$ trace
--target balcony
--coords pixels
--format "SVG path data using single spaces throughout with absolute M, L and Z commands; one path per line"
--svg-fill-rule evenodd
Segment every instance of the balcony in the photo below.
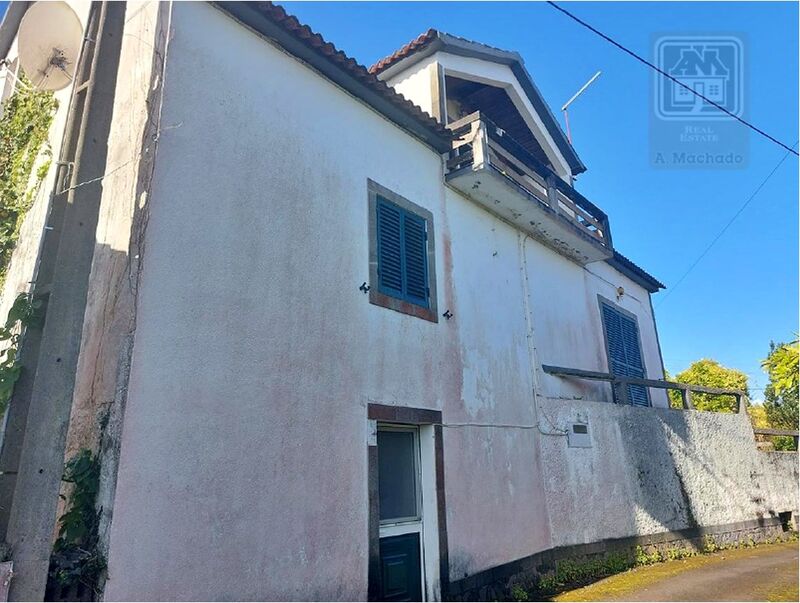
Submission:
M 514 224 L 554 250 L 581 264 L 610 258 L 613 254 L 608 218 L 605 214 L 478 111 L 448 125 L 455 137 L 447 164 L 446 179 L 447 183 L 492 212 Z

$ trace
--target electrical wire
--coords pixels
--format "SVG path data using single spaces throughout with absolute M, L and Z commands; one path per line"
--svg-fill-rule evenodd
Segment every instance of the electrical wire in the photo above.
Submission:
M 749 197 L 723 227 L 686 271 L 682 275 L 667 291 L 667 292 L 655 305 L 656 308 L 660 307 L 670 296 L 702 260 L 738 217 L 755 198 L 761 190 L 785 161 L 789 155 L 788 151 L 760 183 Z M 796 141 L 793 146 L 797 146 L 800 141 Z
M 654 64 L 616 41 L 562 7 L 552 1 L 548 1 L 547 3 L 573 20 L 602 38 L 624 52 L 690 92 L 721 111 L 767 139 L 783 148 L 796 156 L 799 156 L 798 152 L 751 123 L 736 115 L 724 107 L 713 101 L 664 71 Z

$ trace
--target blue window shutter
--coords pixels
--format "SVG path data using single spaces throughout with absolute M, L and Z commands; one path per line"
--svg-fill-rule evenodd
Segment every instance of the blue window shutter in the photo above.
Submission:
M 380 292 L 425 307 L 429 307 L 427 252 L 427 223 L 425 219 L 390 202 L 378 195 L 376 205 L 377 269 Z
M 406 294 L 410 301 L 427 306 L 428 296 L 426 223 L 424 219 L 411 213 L 405 212 L 403 221 L 404 255 L 404 265 Z
M 400 297 L 403 293 L 402 258 L 402 214 L 400 208 L 378 197 L 377 204 L 377 247 L 379 288 L 382 292 Z
M 644 378 L 644 370 L 639 341 L 638 330 L 636 322 L 608 304 L 602 303 L 602 309 L 608 345 L 610 371 L 615 375 L 640 378 Z M 628 390 L 629 397 L 632 404 L 638 406 L 650 406 L 647 388 L 636 385 L 629 385 Z

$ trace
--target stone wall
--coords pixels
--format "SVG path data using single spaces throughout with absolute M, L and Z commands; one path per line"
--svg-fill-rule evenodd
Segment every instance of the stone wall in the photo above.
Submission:
M 566 437 L 551 436 L 542 439 L 543 475 L 554 547 L 703 526 L 721 525 L 770 517 L 798 508 L 798 466 L 796 453 L 764 452 L 757 450 L 748 415 L 665 409 L 624 407 L 600 402 L 576 402 L 540 400 L 540 412 L 556 426 L 566 431 L 575 422 L 587 422 L 591 444 L 590 448 L 570 448 Z
M 623 406 L 609 403 L 539 398 L 539 415 L 553 429 L 542 440 L 542 468 L 553 547 L 516 561 L 486 570 L 450 584 L 447 598 L 461 600 L 487 600 L 508 598 L 513 584 L 534 584 L 537 577 L 551 573 L 560 559 L 581 565 L 611 555 L 633 566 L 636 553 L 667 556 L 678 550 L 705 550 L 784 539 L 797 526 L 798 492 L 798 455 L 793 452 L 765 452 L 758 450 L 748 415 Z M 575 422 L 588 425 L 590 447 L 570 447 L 567 432 Z

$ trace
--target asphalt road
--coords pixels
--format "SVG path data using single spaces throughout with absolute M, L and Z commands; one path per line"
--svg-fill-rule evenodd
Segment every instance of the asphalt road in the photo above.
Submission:
M 721 552 L 711 555 L 653 565 L 608 578 L 592 585 L 560 595 L 557 599 L 563 601 L 798 601 L 798 542 L 760 546 L 756 548 Z

